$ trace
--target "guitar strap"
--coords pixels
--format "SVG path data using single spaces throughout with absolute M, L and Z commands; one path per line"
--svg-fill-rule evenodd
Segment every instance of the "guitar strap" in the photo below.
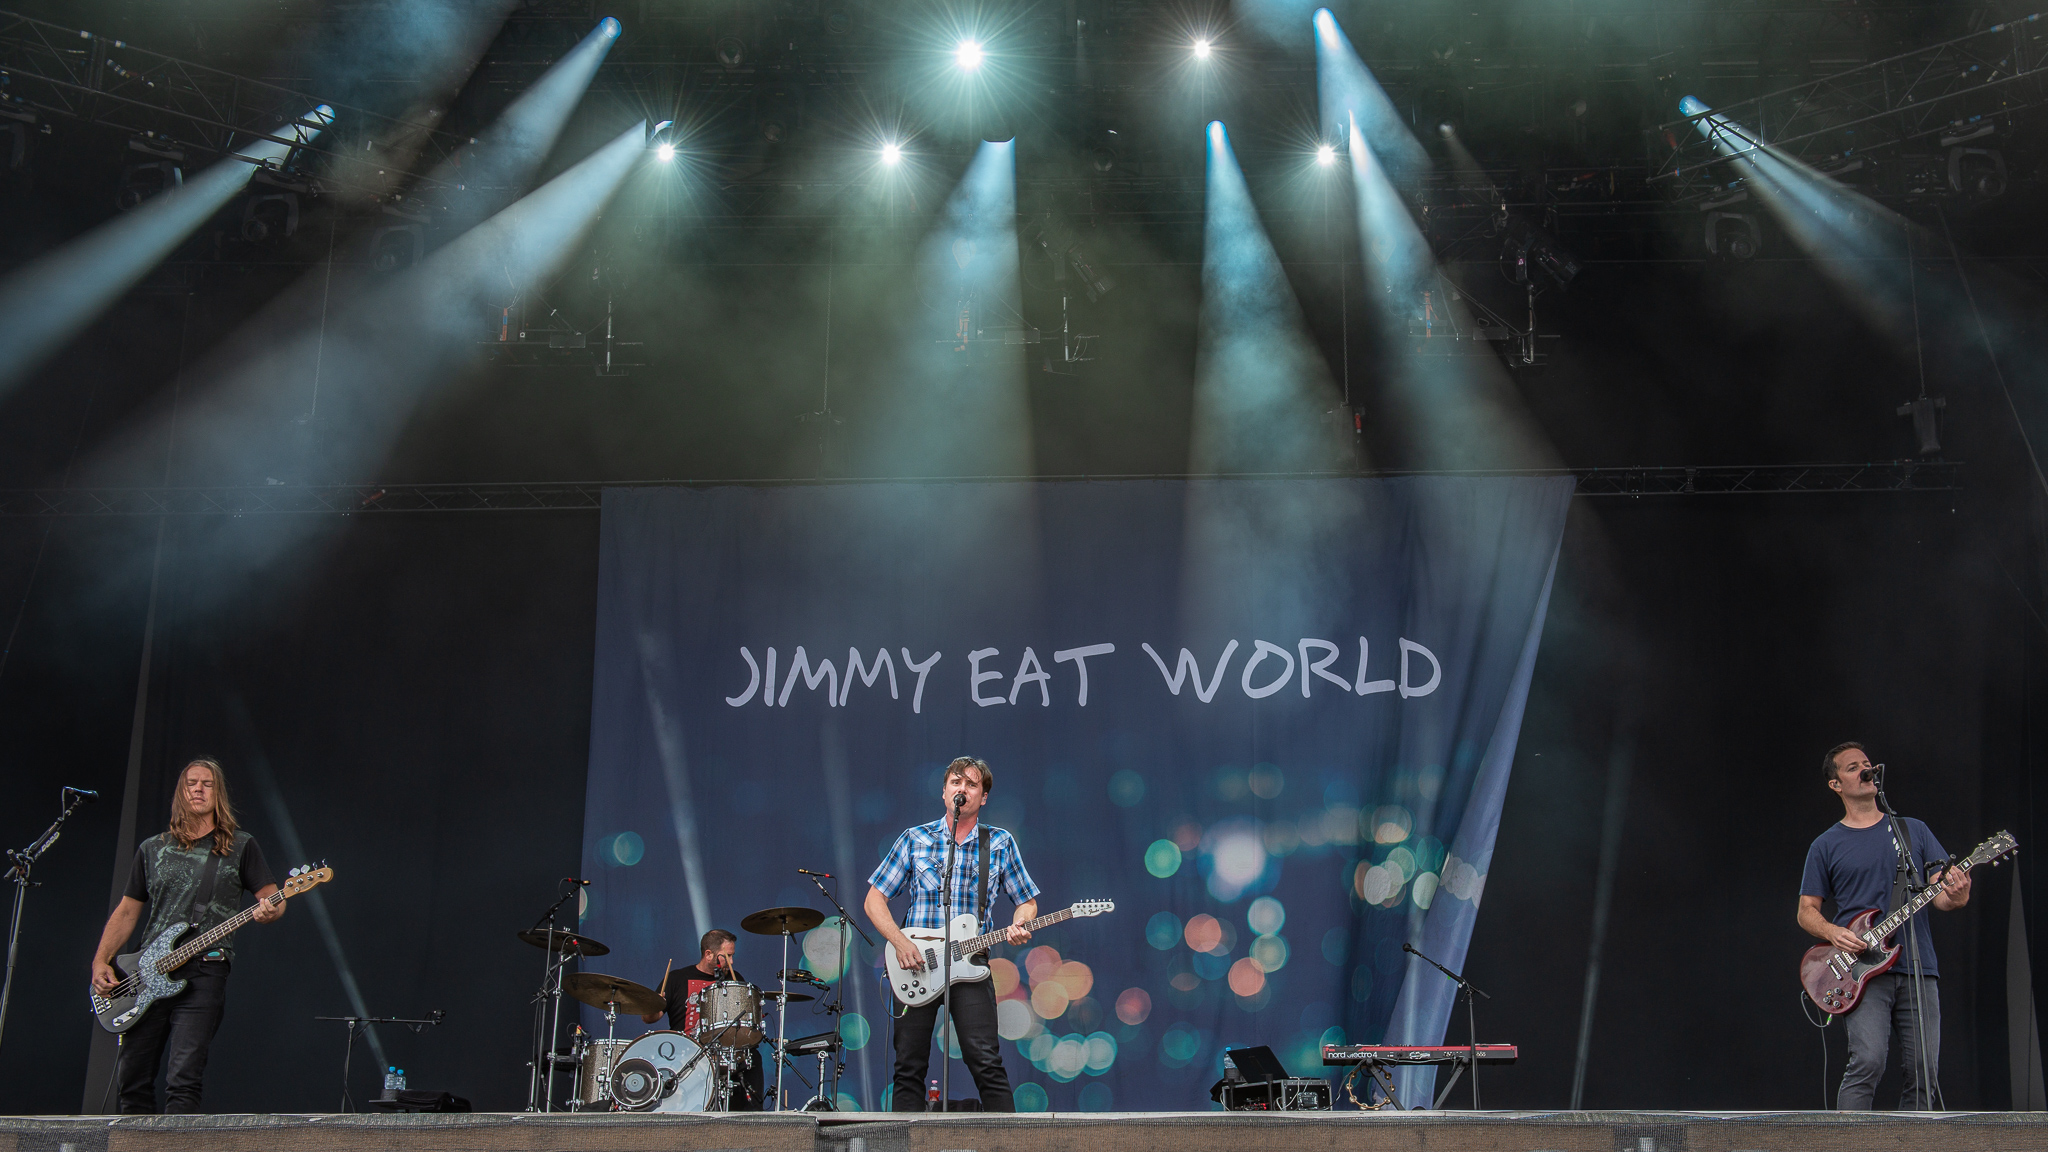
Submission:
M 977 920 L 985 931 L 989 905 L 989 865 L 991 832 L 985 824 L 978 829 L 979 876 L 976 909 Z

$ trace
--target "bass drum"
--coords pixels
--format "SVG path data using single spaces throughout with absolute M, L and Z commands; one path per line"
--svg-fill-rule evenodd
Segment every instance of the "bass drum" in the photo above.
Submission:
M 620 1055 L 609 1076 L 611 1101 L 621 1110 L 644 1112 L 700 1112 L 708 1110 L 712 1093 L 714 1066 L 696 1043 L 679 1031 L 653 1031 L 633 1041 Z

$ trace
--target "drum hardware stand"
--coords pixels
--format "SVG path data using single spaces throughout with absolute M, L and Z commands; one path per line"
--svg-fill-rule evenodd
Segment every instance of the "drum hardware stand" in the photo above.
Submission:
M 4 983 L 0 983 L 0 1037 L 4 1037 L 5 1022 L 15 975 L 22 915 L 27 889 L 41 884 L 31 879 L 32 870 L 39 857 L 58 840 L 62 827 L 79 805 L 89 800 L 97 800 L 98 793 L 65 786 L 60 797 L 64 807 L 58 818 L 26 849 L 7 850 L 5 854 L 11 865 L 4 877 L 16 887 L 9 930 Z
M 355 1111 L 349 1088 L 353 1046 L 358 1035 L 367 1031 L 369 1026 L 380 1023 L 404 1025 L 417 1036 L 425 1026 L 436 1026 L 445 1019 L 445 1012 L 437 1009 L 432 1011 L 426 1019 L 387 1017 L 337 1016 L 315 1016 L 316 1021 L 344 1022 L 347 1034 L 342 1075 L 341 1103 L 338 1112 L 349 1113 Z
M 840 921 L 840 961 L 841 977 L 831 1000 L 825 1007 L 828 1017 L 832 1019 L 835 1033 L 838 1028 L 838 1017 L 844 1013 L 843 997 L 849 963 L 850 943 L 846 940 L 845 928 L 850 925 L 871 950 L 876 944 L 848 913 L 836 896 L 823 885 L 817 874 L 806 870 L 799 870 L 808 877 L 838 913 Z M 836 1110 L 840 1077 L 844 1068 L 843 1049 L 831 1075 L 829 1095 L 826 1095 L 824 1053 L 820 1053 L 821 1064 L 819 1093 L 824 1105 L 821 1110 Z M 834 888 L 838 883 L 838 878 L 834 875 Z M 812 1110 L 809 1102 L 804 1110 Z
M 567 966 L 575 957 L 574 952 L 558 952 L 550 947 L 544 950 L 546 961 L 543 980 L 533 1000 L 535 1010 L 533 1056 L 530 1066 L 528 1111 L 552 1111 L 553 1084 L 558 1064 L 553 1060 L 555 1038 L 559 1033 L 560 1007 L 562 992 L 562 977 Z M 572 935 L 568 930 L 559 928 L 556 922 L 558 909 L 578 894 L 578 887 L 570 887 L 536 921 L 531 931 L 544 932 L 551 944 L 556 935 Z
M 1416 949 L 1411 944 L 1403 942 L 1403 950 L 1429 963 L 1458 985 L 1468 1008 L 1469 1054 L 1454 1070 L 1451 1077 L 1433 1103 L 1433 1107 L 1440 1109 L 1454 1086 L 1459 1074 L 1469 1069 L 1473 1099 L 1472 1106 L 1475 1111 L 1480 1110 L 1480 1097 L 1477 1082 L 1477 1059 L 1475 997 L 1491 999 L 1487 994 L 1479 990 L 1460 975 Z

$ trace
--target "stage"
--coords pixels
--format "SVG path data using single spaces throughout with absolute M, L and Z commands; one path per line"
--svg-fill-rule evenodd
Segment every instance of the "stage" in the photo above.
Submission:
M 900 1116 L 884 1113 L 720 1115 L 679 1114 L 257 1115 L 11 1118 L 0 1120 L 0 1152 L 649 1152 L 1118 1152 L 1326 1152 L 1363 1147 L 1392 1152 L 1906 1152 L 1939 1147 L 1945 1152 L 2032 1152 L 2048 1145 L 2048 1113 L 1584 1112 L 1335 1112 L 1317 1113 L 1038 1113 L 1007 1116 Z

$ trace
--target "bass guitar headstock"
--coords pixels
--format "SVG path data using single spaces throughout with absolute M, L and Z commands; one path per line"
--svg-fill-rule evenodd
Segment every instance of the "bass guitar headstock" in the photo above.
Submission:
M 285 882 L 281 887 L 285 896 L 296 896 L 332 879 L 334 874 L 333 869 L 323 860 L 314 864 L 302 865 L 290 871 Z
M 1076 917 L 1092 917 L 1114 911 L 1115 906 L 1112 900 L 1102 899 L 1078 901 L 1071 906 L 1071 912 Z

